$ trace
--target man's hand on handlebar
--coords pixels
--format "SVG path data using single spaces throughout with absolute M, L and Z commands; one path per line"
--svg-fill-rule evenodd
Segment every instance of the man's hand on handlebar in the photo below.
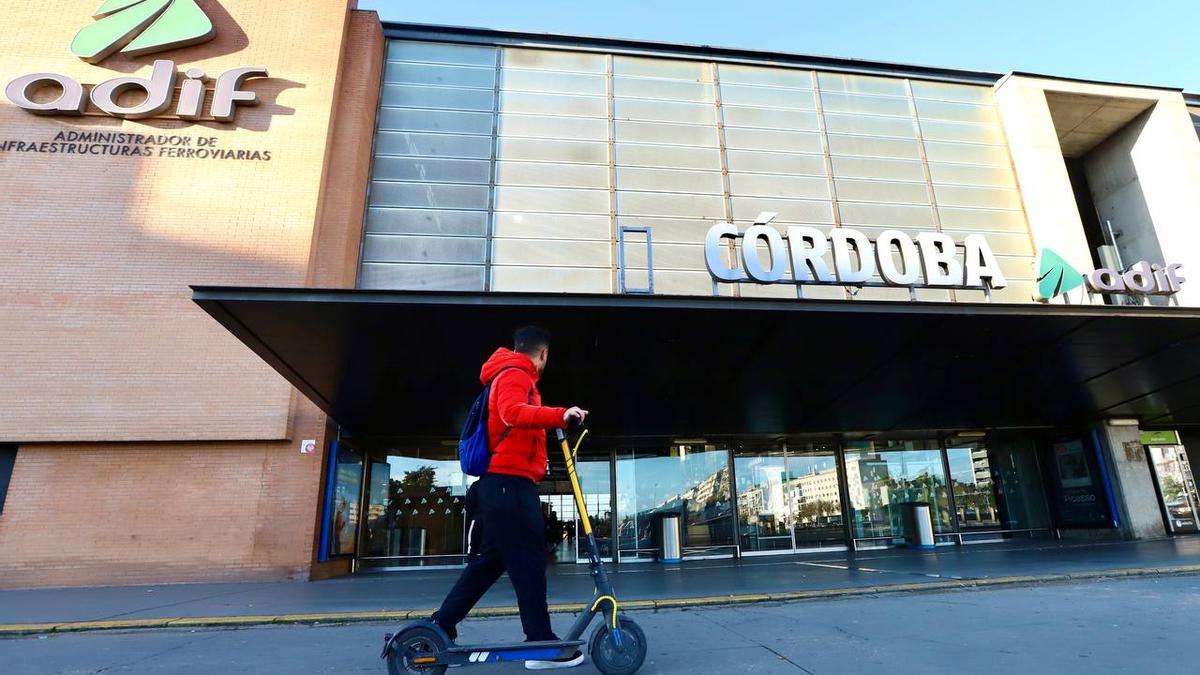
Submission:
M 589 412 L 576 406 L 572 406 L 566 410 L 563 416 L 564 422 L 569 425 L 573 423 L 583 424 Z

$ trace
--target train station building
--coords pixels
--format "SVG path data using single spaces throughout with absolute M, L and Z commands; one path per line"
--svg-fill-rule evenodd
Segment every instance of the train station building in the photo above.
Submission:
M 464 476 L 454 455 L 459 427 L 479 389 L 479 365 L 522 324 L 544 325 L 555 339 L 541 389 L 546 401 L 590 408 L 592 432 L 580 455 L 580 477 L 604 555 L 618 564 L 660 564 L 660 516 L 678 513 L 686 560 L 904 546 L 906 504 L 929 504 L 935 544 L 950 547 L 1024 539 L 1148 539 L 1197 533 L 1200 432 L 1200 96 L 1176 89 L 1017 72 L 991 73 L 787 53 L 395 23 L 341 1 L 282 5 L 246 0 L 73 1 L 12 7 L 0 58 L 0 480 L 0 587 L 325 577 L 464 564 Z M 549 556 L 563 565 L 577 562 L 576 511 L 562 468 L 553 458 L 543 491 Z

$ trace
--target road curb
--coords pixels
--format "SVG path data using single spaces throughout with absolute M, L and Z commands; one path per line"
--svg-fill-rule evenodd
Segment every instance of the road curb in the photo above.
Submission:
M 1200 575 L 1200 564 L 1180 566 L 1125 568 L 1051 574 L 962 579 L 946 579 L 933 581 L 756 594 L 743 594 L 652 600 L 621 601 L 623 610 L 657 610 L 742 605 L 769 602 L 790 602 L 860 596 L 926 592 L 1136 577 Z M 10 624 L 0 624 L 0 637 L 98 631 L 179 628 L 237 627 L 280 624 L 301 625 L 336 624 L 376 621 L 401 621 L 427 617 L 433 610 L 427 609 L 369 611 L 204 617 L 186 617 Z M 470 617 L 485 618 L 518 616 L 518 607 L 484 607 L 472 611 Z M 552 614 L 577 613 L 583 606 L 575 604 L 556 604 L 549 607 Z

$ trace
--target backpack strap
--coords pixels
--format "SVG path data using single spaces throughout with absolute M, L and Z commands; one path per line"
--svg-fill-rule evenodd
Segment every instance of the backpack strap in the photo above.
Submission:
M 501 415 L 501 421 L 506 425 L 498 438 L 496 444 L 497 447 L 506 439 L 513 427 L 506 422 Z M 499 380 L 500 376 L 509 370 L 521 370 L 515 366 L 511 366 L 501 370 L 491 382 L 488 386 L 492 385 Z M 527 398 L 527 403 L 532 405 L 532 398 L 533 388 L 531 379 L 531 386 Z M 497 412 L 499 415 L 499 408 Z

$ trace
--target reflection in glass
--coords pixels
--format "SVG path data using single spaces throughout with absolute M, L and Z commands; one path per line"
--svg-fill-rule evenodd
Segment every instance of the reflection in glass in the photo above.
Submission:
M 590 458 L 580 457 L 577 462 L 576 469 L 601 557 L 611 559 L 612 555 L 612 509 L 610 463 L 607 456 L 600 458 Z M 577 550 L 575 554 L 578 560 L 583 561 L 587 559 L 586 545 L 576 540 Z
M 838 547 L 846 545 L 840 491 L 841 487 L 837 471 L 835 452 L 832 445 L 816 443 L 788 445 L 789 490 L 791 494 L 795 517 L 793 528 L 796 548 Z
M 982 438 L 951 437 L 947 441 L 947 456 L 950 467 L 959 527 L 965 534 L 973 531 L 1024 530 L 1047 528 L 1049 523 L 1042 479 L 1033 444 L 1024 440 L 987 437 L 986 444 Z
M 359 516 L 360 494 L 363 471 L 363 460 L 356 452 L 339 443 L 336 447 L 336 461 L 332 507 L 327 525 L 330 533 L 329 555 L 333 556 L 354 554 Z
M 751 552 L 791 550 L 793 545 L 790 529 L 794 520 L 793 509 L 788 493 L 790 483 L 786 458 L 782 447 L 761 449 L 743 448 L 735 449 L 734 460 L 737 487 L 738 507 L 738 537 L 742 552 Z
M 372 462 L 368 507 L 368 518 L 362 550 L 365 556 L 390 557 L 452 556 L 435 562 L 442 564 L 463 562 L 459 556 L 465 555 L 465 497 L 468 484 L 474 480 L 462 473 L 454 448 L 449 446 L 432 445 L 391 451 L 386 462 Z M 409 561 L 392 560 L 387 564 L 426 564 L 419 560 Z
M 910 441 L 852 442 L 847 444 L 845 456 L 847 486 L 852 510 L 854 537 L 859 538 L 896 539 L 904 536 L 902 505 L 909 502 L 929 503 L 935 534 L 952 531 L 946 478 L 938 442 L 931 440 Z
M 621 518 L 618 536 L 621 559 L 653 558 L 657 549 L 654 528 L 657 514 L 680 513 L 683 525 L 683 547 L 685 557 L 713 553 L 728 553 L 734 542 L 734 532 L 728 450 L 717 445 L 702 443 L 675 443 L 666 448 L 638 447 L 619 450 L 617 459 L 618 512 Z
M 545 523 L 546 546 L 549 559 L 556 563 L 575 563 L 577 558 L 576 553 L 577 531 L 581 531 L 577 525 L 577 512 L 573 495 L 561 494 L 540 495 Z
M 1166 519 L 1170 533 L 1192 533 L 1200 529 L 1197 519 L 1197 491 L 1184 446 L 1156 446 L 1148 446 L 1150 459 L 1163 505 L 1166 510 Z
M 960 529 L 996 529 L 1001 526 L 988 450 L 979 442 L 965 442 L 946 449 L 950 469 L 952 486 Z

